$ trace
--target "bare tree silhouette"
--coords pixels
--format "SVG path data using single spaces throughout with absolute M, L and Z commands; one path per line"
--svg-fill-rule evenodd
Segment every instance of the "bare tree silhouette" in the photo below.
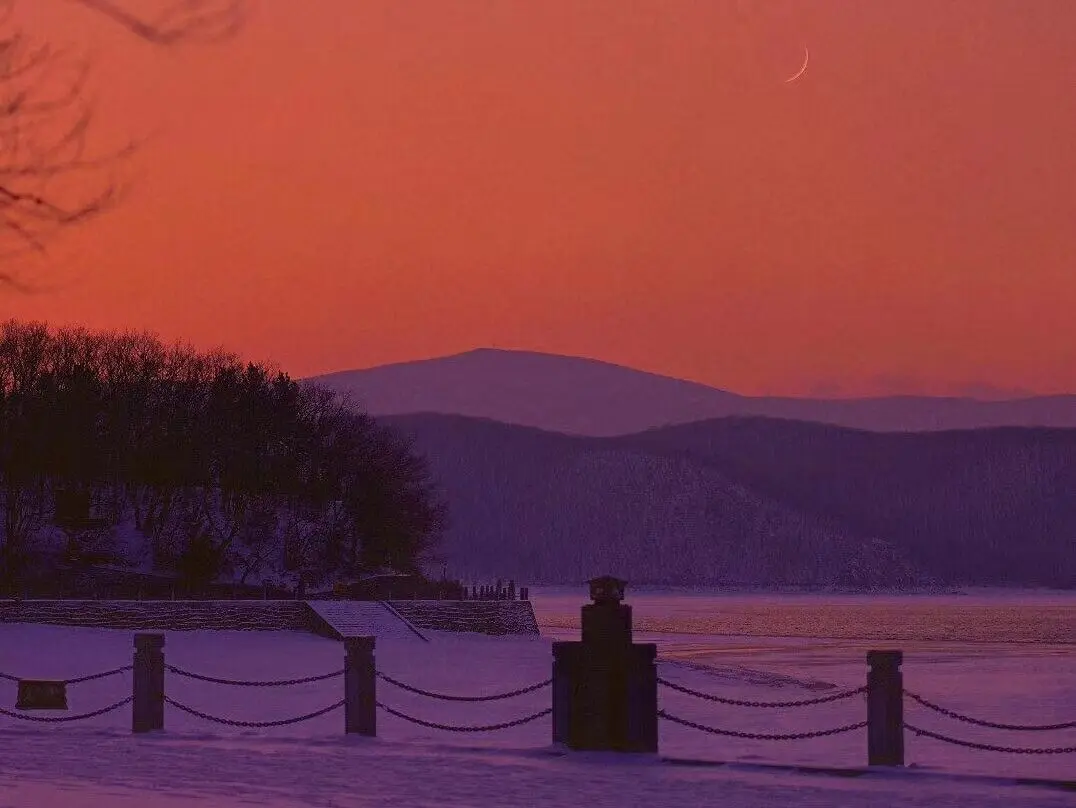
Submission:
M 103 153 L 92 153 L 86 140 L 93 121 L 93 105 L 87 85 L 91 64 L 86 56 L 36 40 L 15 24 L 14 14 L 19 0 L 0 0 L 0 235 L 6 243 L 0 249 L 0 259 L 29 250 L 44 253 L 48 241 L 58 233 L 112 208 L 120 198 L 122 187 L 113 170 L 135 149 L 134 143 Z M 120 0 L 59 0 L 105 18 L 137 38 L 159 47 L 221 42 L 237 34 L 245 21 L 249 0 L 139 0 L 137 13 Z M 24 290 L 30 288 L 11 273 L 0 272 L 0 284 Z
M 246 0 L 175 0 L 166 4 L 159 3 L 155 14 L 147 16 L 146 12 L 135 13 L 115 0 L 66 0 L 72 4 L 80 5 L 105 16 L 144 40 L 157 44 L 164 45 L 197 42 L 218 42 L 232 37 L 239 31 L 246 17 L 247 5 Z

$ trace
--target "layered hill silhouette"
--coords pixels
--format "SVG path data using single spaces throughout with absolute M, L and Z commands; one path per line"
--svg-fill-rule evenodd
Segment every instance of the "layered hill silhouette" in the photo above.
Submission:
M 1076 395 L 1044 396 L 1003 401 L 913 396 L 849 399 L 821 399 L 744 396 L 702 385 L 595 360 L 524 351 L 479 349 L 451 356 L 317 376 L 317 381 L 350 394 L 374 416 L 429 412 L 465 415 L 577 435 L 610 436 L 719 417 L 752 415 L 817 422 L 878 431 L 915 431 L 1017 426 L 1076 427 Z
M 755 418 L 728 418 L 654 430 L 616 440 L 617 445 L 692 461 L 721 472 L 763 494 L 800 511 L 837 520 L 853 533 L 880 536 L 894 543 L 918 567 L 947 582 L 1017 585 L 1076 586 L 1076 430 L 1011 427 L 926 433 L 873 433 L 811 423 Z
M 379 418 L 413 437 L 447 496 L 451 523 L 441 550 L 452 572 L 475 578 L 513 577 L 533 583 L 569 583 L 610 571 L 636 583 L 773 587 L 916 588 L 930 585 L 1076 587 L 1076 430 L 1004 429 L 912 434 L 880 434 L 818 424 L 762 418 L 725 418 L 608 438 L 571 436 L 485 420 L 438 413 Z

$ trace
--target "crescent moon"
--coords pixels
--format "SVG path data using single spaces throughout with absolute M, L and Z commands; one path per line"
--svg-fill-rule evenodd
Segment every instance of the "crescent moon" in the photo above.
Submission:
M 809 51 L 806 45 L 804 49 L 805 53 L 805 57 L 801 67 L 795 74 L 785 80 L 785 83 L 792 83 L 801 77 L 805 72 L 808 66 L 809 60 Z

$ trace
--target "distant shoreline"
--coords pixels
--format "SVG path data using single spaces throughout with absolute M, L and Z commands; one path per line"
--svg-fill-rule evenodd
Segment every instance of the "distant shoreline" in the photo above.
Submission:
M 1076 588 L 1070 589 L 1015 587 L 925 587 L 903 588 L 862 588 L 754 587 L 709 585 L 641 584 L 627 583 L 627 599 L 633 594 L 654 595 L 671 595 L 719 597 L 724 596 L 758 596 L 781 595 L 824 596 L 828 595 L 845 596 L 878 596 L 882 597 L 903 596 L 943 596 L 952 597 L 1017 596 L 1037 597 L 1050 596 L 1076 596 Z M 587 590 L 586 582 L 567 584 L 530 585 L 531 595 L 566 595 L 578 592 L 585 597 Z

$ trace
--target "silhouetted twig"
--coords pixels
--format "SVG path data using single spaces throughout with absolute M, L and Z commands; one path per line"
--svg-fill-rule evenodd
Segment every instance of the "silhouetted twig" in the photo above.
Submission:
M 14 244 L 0 249 L 0 260 L 28 251 L 44 254 L 48 242 L 59 232 L 86 221 L 114 207 L 122 198 L 124 188 L 117 171 L 138 146 L 133 141 L 113 150 L 92 150 L 87 142 L 95 118 L 88 83 L 92 61 L 85 55 L 35 40 L 13 22 L 17 0 L 0 0 L 0 229 Z M 142 40 L 157 46 L 220 42 L 236 35 L 246 19 L 249 0 L 143 0 L 127 3 L 116 0 L 64 0 L 103 17 Z M 10 272 L 0 272 L 0 284 L 23 291 L 33 289 Z

